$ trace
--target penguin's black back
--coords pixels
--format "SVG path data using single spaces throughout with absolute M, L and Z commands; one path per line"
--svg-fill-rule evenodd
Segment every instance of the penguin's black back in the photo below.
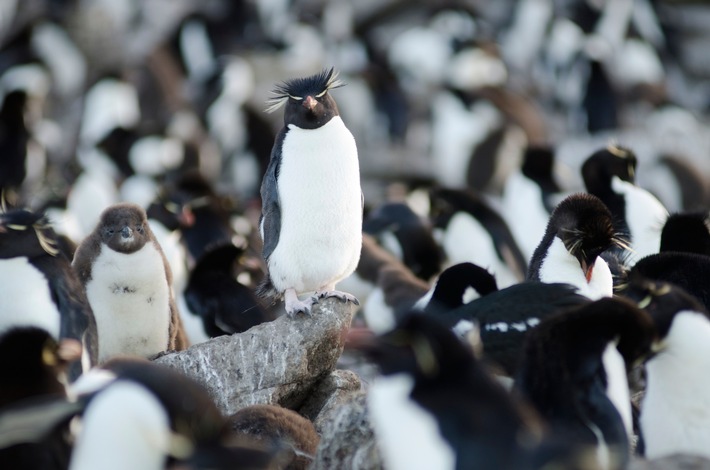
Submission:
M 707 211 L 696 211 L 692 212 L 684 212 L 670 215 L 666 222 L 661 233 L 660 252 L 671 251 L 694 253 L 706 255 L 710 255 L 710 218 Z

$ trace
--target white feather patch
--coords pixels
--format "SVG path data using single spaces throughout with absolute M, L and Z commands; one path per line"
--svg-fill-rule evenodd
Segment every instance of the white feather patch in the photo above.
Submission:
M 399 374 L 394 376 L 378 377 L 371 387 L 368 394 L 368 409 L 379 448 L 382 453 L 385 466 L 388 470 L 428 470 L 432 469 L 443 470 L 455 468 L 456 457 L 454 451 L 445 439 L 441 436 L 437 422 L 430 413 L 424 410 L 409 397 L 414 384 L 412 378 L 404 374 Z
M 47 279 L 41 272 L 32 265 L 26 257 L 13 258 L 0 260 L 0 333 L 1 334 L 14 327 L 23 326 L 29 326 L 41 328 L 45 330 L 57 340 L 60 336 L 60 313 L 52 298 Z
M 136 253 L 126 254 L 119 253 L 103 245 L 92 266 L 91 279 L 86 286 L 87 295 L 96 319 L 99 343 L 99 363 L 103 362 L 112 357 L 119 355 L 133 355 L 147 357 L 164 351 L 168 345 L 170 317 L 170 289 L 168 285 L 162 257 L 152 243 L 148 243 Z
M 119 381 L 111 385 L 92 400 L 84 414 L 81 433 L 73 449 L 69 470 L 92 470 L 100 468 L 106 470 L 118 470 L 133 469 L 140 470 L 159 469 L 164 467 L 170 438 L 169 416 L 156 397 L 140 385 L 126 381 Z
M 623 358 L 616 347 L 616 342 L 610 342 L 607 346 L 603 354 L 602 359 L 607 378 L 607 395 L 619 412 L 628 436 L 631 438 L 633 433 L 632 424 L 632 415 L 630 395 L 626 367 Z

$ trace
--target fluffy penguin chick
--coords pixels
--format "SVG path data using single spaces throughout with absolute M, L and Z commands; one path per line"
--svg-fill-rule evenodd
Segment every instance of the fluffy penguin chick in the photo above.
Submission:
M 99 223 L 90 235 L 78 247 L 72 264 L 83 285 L 95 316 L 98 336 L 98 358 L 100 363 L 116 355 L 131 355 L 148 357 L 169 349 L 183 349 L 186 345 L 172 291 L 172 276 L 168 263 L 147 222 L 145 211 L 135 204 L 121 203 L 109 207 L 102 213 Z
M 260 231 L 264 242 L 263 255 L 269 272 L 259 290 L 261 296 L 275 298 L 284 297 L 287 314 L 310 313 L 312 304 L 320 298 L 335 296 L 345 301 L 357 302 L 354 296 L 334 290 L 335 284 L 351 274 L 358 264 L 362 241 L 362 194 L 360 186 L 358 154 L 354 138 L 341 119 L 335 102 L 328 91 L 342 85 L 332 68 L 314 76 L 289 81 L 277 87 L 269 112 L 285 105 L 284 124 L 275 141 L 269 165 L 261 186 L 262 208 Z M 303 301 L 298 299 L 298 294 L 312 291 L 316 294 Z

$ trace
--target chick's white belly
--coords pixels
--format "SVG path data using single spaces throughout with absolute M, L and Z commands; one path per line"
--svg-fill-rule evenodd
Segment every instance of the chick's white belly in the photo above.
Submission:
M 170 292 L 166 277 L 162 258 L 156 249 L 150 244 L 133 254 L 120 254 L 108 248 L 104 247 L 92 266 L 92 279 L 87 283 L 86 292 L 96 319 L 99 344 L 99 363 L 117 355 L 133 355 L 147 357 L 165 350 L 168 346 L 170 317 Z

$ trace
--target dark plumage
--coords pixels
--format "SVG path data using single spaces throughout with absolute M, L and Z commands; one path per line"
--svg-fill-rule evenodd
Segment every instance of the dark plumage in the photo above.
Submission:
M 672 251 L 694 253 L 706 255 L 710 255 L 710 214 L 706 211 L 696 211 L 692 212 L 685 212 L 673 214 L 668 217 L 661 233 L 660 252 Z
M 470 294 L 476 298 L 483 297 L 499 290 L 494 276 L 487 270 L 472 263 L 459 263 L 444 270 L 438 277 L 430 291 L 431 295 L 422 306 L 427 313 L 448 312 L 464 305 L 464 299 L 469 293 L 469 289 L 474 290 Z
M 0 190 L 11 190 L 18 191 L 26 176 L 27 145 L 30 139 L 30 134 L 25 123 L 25 108 L 27 101 L 26 91 L 16 90 L 5 95 L 0 110 L 0 156 Z
M 609 448 L 610 460 L 605 468 L 624 468 L 629 458 L 628 450 L 631 427 L 631 413 L 624 361 L 627 367 L 648 353 L 654 336 L 653 324 L 647 315 L 630 302 L 614 299 L 602 299 L 567 312 L 547 318 L 528 334 L 514 388 L 524 398 L 529 401 L 546 420 L 554 432 L 564 434 L 579 442 L 602 446 L 601 440 Z M 610 354 L 621 355 L 620 362 L 612 361 Z M 599 454 L 600 464 L 605 465 L 603 454 Z
M 537 146 L 527 147 L 523 156 L 523 162 L 521 168 L 522 174 L 534 182 L 540 187 L 543 205 L 550 213 L 554 208 L 551 196 L 560 192 L 561 189 L 554 176 L 554 171 L 555 157 L 553 149 L 549 147 Z
M 267 112 L 273 112 L 285 105 L 288 100 L 302 101 L 309 95 L 318 98 L 325 95 L 328 90 L 344 86 L 344 82 L 338 79 L 338 74 L 332 66 L 329 70 L 324 70 L 317 74 L 309 77 L 292 79 L 277 85 L 272 92 L 273 96 L 269 99 L 268 104 Z M 290 122 L 292 117 L 287 114 L 283 117 L 285 122 Z
M 505 375 L 514 376 L 517 369 L 525 338 L 529 331 L 546 318 L 591 302 L 588 298 L 578 293 L 576 287 L 566 284 L 550 284 L 534 281 L 527 281 L 486 295 L 469 303 L 448 311 L 426 311 L 451 328 L 464 328 L 460 323 L 467 321 L 478 325 L 483 349 L 484 359 L 500 369 Z

